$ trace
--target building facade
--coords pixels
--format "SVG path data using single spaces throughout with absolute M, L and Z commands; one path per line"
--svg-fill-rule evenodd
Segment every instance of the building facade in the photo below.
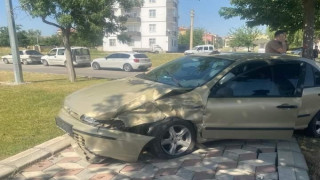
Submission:
M 132 51 L 133 48 L 149 48 L 154 45 L 158 45 L 165 51 L 170 52 L 174 52 L 178 50 L 178 6 L 179 0 L 145 0 L 142 8 L 133 8 L 130 12 L 126 12 L 119 8 L 115 8 L 116 15 L 127 15 L 128 19 L 126 25 L 127 29 L 125 33 L 131 37 L 131 42 L 127 43 L 121 43 L 117 38 L 117 34 L 106 35 L 103 40 L 103 51 Z

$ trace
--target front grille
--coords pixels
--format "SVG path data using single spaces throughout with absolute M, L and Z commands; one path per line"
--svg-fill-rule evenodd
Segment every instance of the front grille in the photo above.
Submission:
M 76 133 L 74 133 L 74 136 L 73 136 L 75 140 L 80 147 L 84 147 L 85 145 L 85 139 L 80 135 Z

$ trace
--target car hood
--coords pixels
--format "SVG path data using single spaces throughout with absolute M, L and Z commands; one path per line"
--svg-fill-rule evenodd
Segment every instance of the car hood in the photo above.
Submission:
M 68 96 L 65 101 L 65 107 L 63 107 L 69 111 L 72 111 L 78 115 L 78 117 L 85 114 L 87 116 L 92 117 L 98 120 L 109 120 L 117 116 L 119 113 L 134 109 L 142 105 L 147 102 L 154 101 L 176 89 L 176 87 L 154 82 L 141 79 L 134 77 L 130 78 L 126 78 L 124 79 L 111 81 L 86 88 L 75 92 Z

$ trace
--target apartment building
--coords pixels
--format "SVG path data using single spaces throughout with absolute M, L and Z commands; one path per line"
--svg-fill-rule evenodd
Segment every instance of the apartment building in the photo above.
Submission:
M 118 8 L 115 8 L 116 15 L 128 15 L 128 19 L 126 25 L 127 29 L 126 33 L 131 37 L 131 42 L 126 44 L 119 41 L 116 34 L 106 35 L 103 40 L 103 51 L 132 51 L 133 48 L 148 48 L 154 45 L 158 45 L 165 51 L 169 52 L 173 52 L 178 50 L 178 6 L 179 0 L 145 0 L 143 7 L 137 8 L 133 8 L 130 12 L 126 12 L 122 9 Z

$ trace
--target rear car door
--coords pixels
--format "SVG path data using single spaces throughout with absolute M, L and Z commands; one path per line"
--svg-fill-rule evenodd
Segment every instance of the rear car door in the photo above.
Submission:
M 259 139 L 288 138 L 292 136 L 298 112 L 298 109 L 301 105 L 301 77 L 302 71 L 300 63 L 287 63 L 270 65 L 263 61 L 256 61 L 243 64 L 236 67 L 228 73 L 212 88 L 208 99 L 206 111 L 204 118 L 204 129 L 202 134 L 204 138 L 220 138 L 222 139 L 233 138 L 244 139 L 242 138 L 255 139 Z

